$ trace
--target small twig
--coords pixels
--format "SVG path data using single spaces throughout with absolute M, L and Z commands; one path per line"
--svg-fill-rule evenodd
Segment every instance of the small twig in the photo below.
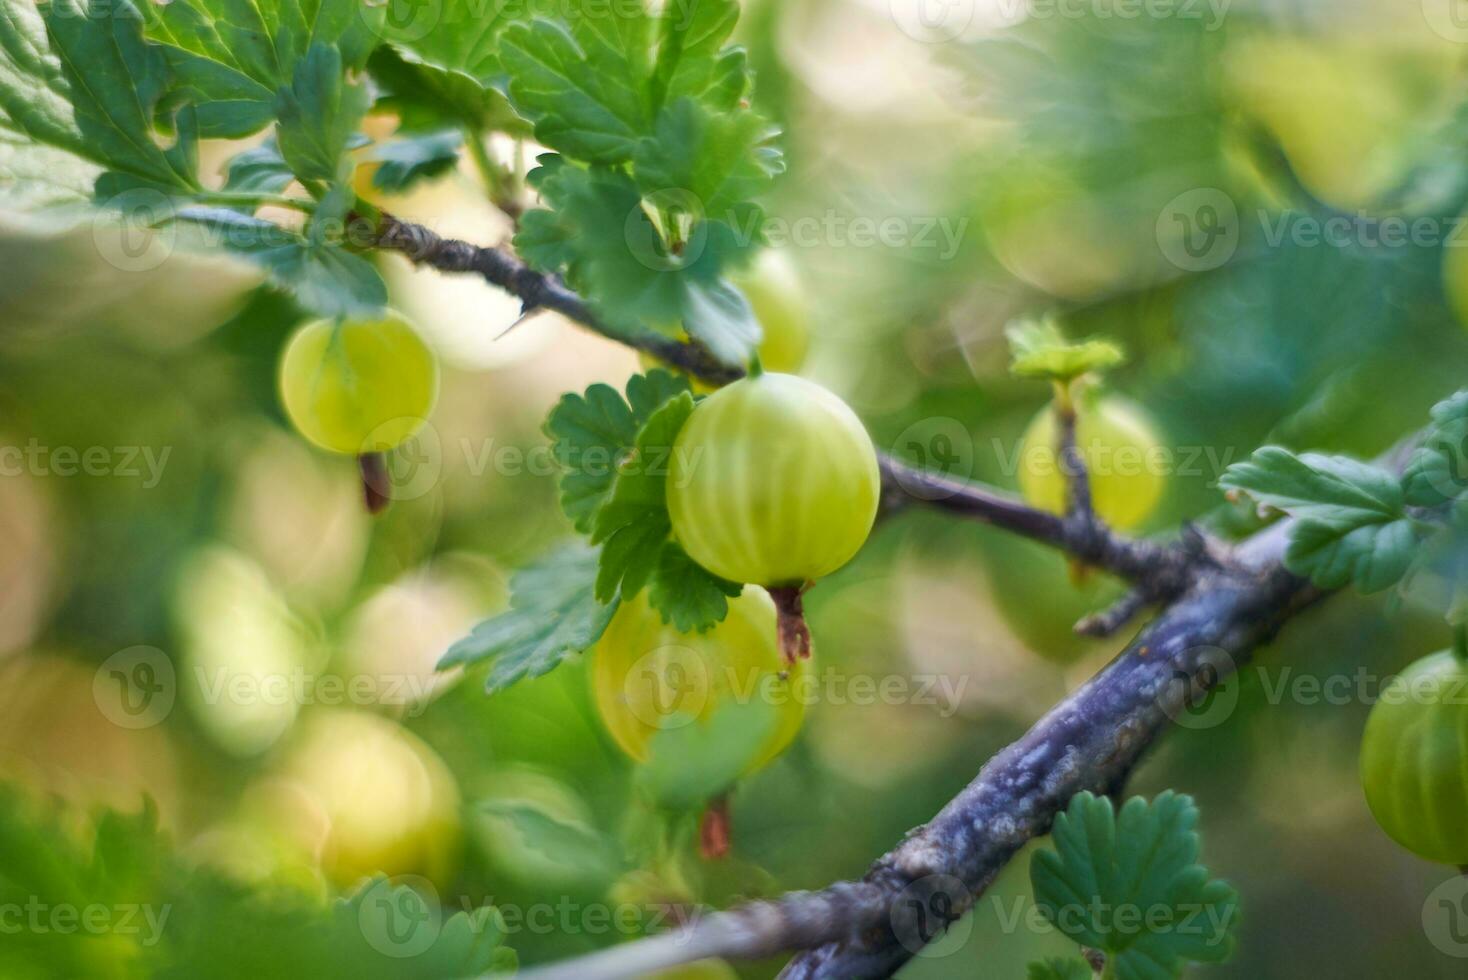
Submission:
M 1092 523 L 1098 522 L 1093 507 L 1089 475 L 1084 457 L 1077 443 L 1078 415 L 1070 385 L 1074 382 L 1057 382 L 1054 409 L 1057 420 L 1057 459 L 1067 486 L 1067 514 Z
M 1097 638 L 1104 638 L 1113 635 L 1131 621 L 1144 609 L 1155 601 L 1146 591 L 1138 589 L 1133 589 L 1107 608 L 1084 617 L 1075 624 L 1074 630 L 1077 634 Z

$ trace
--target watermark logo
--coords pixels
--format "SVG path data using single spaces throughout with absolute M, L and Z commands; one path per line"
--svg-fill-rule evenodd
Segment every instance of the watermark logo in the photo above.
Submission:
M 908 885 L 894 900 L 890 913 L 892 932 L 904 949 L 919 957 L 935 957 L 947 955 L 964 944 L 973 928 L 973 918 L 963 915 L 969 906 L 969 891 L 961 880 L 952 875 L 928 875 Z M 936 948 L 932 944 L 942 936 L 948 940 Z
M 897 475 L 898 482 L 909 495 L 926 500 L 946 499 L 957 493 L 958 487 L 923 479 L 927 476 L 963 479 L 973 476 L 974 446 L 971 433 L 959 420 L 946 417 L 936 417 L 921 420 L 911 425 L 902 432 L 893 445 L 893 451 L 900 458 L 910 461 L 915 472 L 900 471 Z
M 1460 959 L 1468 959 L 1468 875 L 1459 875 L 1443 883 L 1432 892 L 1424 903 L 1422 913 L 1423 928 L 1429 940 L 1436 949 L 1448 956 Z
M 1155 233 L 1157 243 L 1165 259 L 1181 270 L 1192 272 L 1208 271 L 1222 266 L 1233 256 L 1239 244 L 1241 224 L 1237 207 L 1231 197 L 1218 188 L 1196 188 L 1176 196 L 1163 207 L 1156 222 Z
M 442 912 L 437 892 L 432 883 L 418 876 L 400 876 L 373 882 L 359 898 L 358 924 L 363 936 L 372 948 L 386 956 L 402 959 L 421 955 L 429 950 L 437 940 L 442 929 Z
M 177 240 L 177 226 L 170 221 L 175 209 L 169 198 L 159 191 L 146 188 L 134 188 L 109 198 L 92 222 L 92 237 L 95 248 L 104 261 L 120 271 L 134 273 L 151 271 L 161 266 L 174 252 Z
M 658 730 L 671 730 L 685 726 L 701 715 L 707 704 L 710 684 L 708 666 L 698 652 L 686 646 L 668 645 L 652 650 L 638 659 L 626 676 L 623 686 L 623 696 L 630 712 L 642 723 Z
M 624 223 L 624 238 L 631 252 L 639 263 L 654 271 L 663 272 L 687 268 L 698 261 L 708 244 L 708 228 L 703 201 L 689 190 L 670 188 L 648 194 L 639 205 L 630 210 Z
M 382 456 L 382 466 L 363 470 L 363 477 L 373 491 L 384 498 L 399 501 L 415 500 L 431 492 L 440 483 L 443 467 L 442 443 L 436 428 L 429 421 L 413 417 L 404 417 L 386 421 L 372 431 L 362 445 L 369 447 L 394 443 L 403 431 L 413 432 Z
M 1442 38 L 1457 43 L 1468 43 L 1468 0 L 1421 0 L 1421 11 L 1424 19 L 1431 30 Z
M 963 35 L 973 21 L 976 10 L 975 0 L 890 0 L 890 11 L 894 22 L 904 34 L 921 43 L 935 44 L 951 42 Z
M 1158 702 L 1165 714 L 1180 727 L 1195 730 L 1208 730 L 1223 724 L 1232 716 L 1239 702 L 1239 683 L 1235 662 L 1229 653 L 1220 647 L 1207 646 L 1198 648 L 1188 660 L 1195 660 L 1198 666 L 1191 671 L 1175 665 L 1168 680 L 1163 683 L 1158 695 Z
M 153 647 L 140 645 L 121 650 L 111 656 L 98 668 L 93 679 L 93 698 L 102 715 L 121 728 L 135 730 L 148 728 L 163 722 L 172 711 L 177 695 L 176 674 L 172 663 L 162 651 Z

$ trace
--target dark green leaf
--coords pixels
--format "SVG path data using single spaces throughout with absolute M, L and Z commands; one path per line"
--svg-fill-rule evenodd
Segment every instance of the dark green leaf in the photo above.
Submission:
M 395 140 L 374 146 L 367 158 L 380 164 L 372 176 L 373 187 L 389 192 L 403 192 L 421 180 L 431 179 L 452 171 L 458 161 L 463 139 L 458 130 L 442 130 L 437 132 Z
M 673 446 L 677 436 L 695 406 L 691 393 L 684 391 L 658 408 L 638 432 L 633 451 L 620 462 L 611 492 L 596 517 L 591 541 L 604 544 L 596 588 L 598 600 L 606 602 L 619 593 L 629 601 L 639 593 L 659 566 L 663 545 L 672 529 L 666 502 L 666 483 L 671 467 Z
M 715 576 L 692 560 L 676 541 L 670 539 L 663 546 L 656 570 L 649 584 L 649 600 L 652 607 L 658 610 L 664 621 L 682 633 L 702 632 L 725 619 L 728 613 L 728 599 L 739 597 L 744 586 Z
M 1295 573 L 1309 578 L 1323 588 L 1340 588 L 1353 583 L 1363 593 L 1370 594 L 1390 587 L 1402 579 L 1412 562 L 1420 541 L 1419 533 L 1412 521 L 1403 518 L 1392 521 L 1368 523 L 1354 526 L 1304 520 L 1292 529 L 1285 559 L 1286 566 Z
M 670 103 L 659 113 L 653 136 L 639 142 L 634 162 L 635 177 L 644 195 L 674 189 L 691 194 L 701 210 L 701 217 L 734 225 L 738 220 L 735 209 L 766 191 L 774 176 L 784 171 L 783 157 L 773 141 L 780 131 L 752 111 L 725 113 L 712 111 L 687 96 Z
M 554 441 L 555 456 L 565 471 L 560 484 L 562 509 L 581 533 L 590 534 L 595 526 L 597 513 L 611 492 L 619 463 L 634 447 L 640 429 L 663 402 L 690 389 L 686 379 L 658 369 L 645 376 L 635 376 L 628 382 L 626 399 L 610 386 L 595 384 L 582 395 L 566 394 L 549 416 L 544 430 Z
M 313 181 L 334 181 L 340 173 L 344 157 L 367 110 L 370 99 L 366 85 L 346 83 L 341 52 L 335 47 L 318 43 L 313 45 L 299 64 L 289 86 L 280 90 L 276 102 L 278 144 L 283 158 L 298 177 Z
M 600 638 L 619 603 L 599 604 L 593 594 L 599 552 L 578 543 L 561 548 L 516 574 L 512 582 L 511 609 L 476 626 L 471 635 L 454 644 L 439 662 L 440 669 L 489 662 L 490 669 L 485 686 L 490 693 L 506 688 L 522 678 L 543 676 L 568 658 L 589 649 Z
M 225 189 L 231 191 L 265 193 L 280 193 L 293 181 L 294 176 L 280 153 L 273 137 L 260 145 L 236 155 L 227 163 Z
M 1298 456 L 1283 448 L 1267 446 L 1256 451 L 1250 460 L 1230 466 L 1218 482 L 1223 488 L 1247 493 L 1261 503 L 1300 518 L 1347 528 L 1369 523 L 1393 520 L 1402 515 L 1405 501 L 1399 481 L 1385 469 L 1345 457 L 1307 453 Z
M 1468 390 L 1459 392 L 1435 406 L 1432 412 L 1432 423 L 1420 446 L 1416 449 L 1407 467 L 1402 480 L 1408 504 L 1428 508 L 1440 507 L 1468 492 Z
M 1238 894 L 1224 882 L 1210 879 L 1207 869 L 1199 865 L 1198 811 L 1190 798 L 1165 792 L 1150 803 L 1138 797 L 1128 801 L 1117 815 L 1110 800 L 1083 793 L 1074 796 L 1066 812 L 1058 816 L 1051 835 L 1055 850 L 1036 852 L 1030 868 L 1036 902 L 1045 916 L 1076 943 L 1107 953 L 1109 970 L 1122 980 L 1161 980 L 1178 977 L 1188 962 L 1223 962 L 1233 954 L 1238 916 Z

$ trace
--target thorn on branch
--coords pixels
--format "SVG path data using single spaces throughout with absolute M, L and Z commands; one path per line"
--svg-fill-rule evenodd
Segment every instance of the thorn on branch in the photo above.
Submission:
M 1113 635 L 1136 617 L 1140 612 L 1154 601 L 1144 590 L 1137 589 L 1127 593 L 1108 608 L 1082 618 L 1074 625 L 1074 631 L 1079 635 L 1097 638 L 1105 638 Z

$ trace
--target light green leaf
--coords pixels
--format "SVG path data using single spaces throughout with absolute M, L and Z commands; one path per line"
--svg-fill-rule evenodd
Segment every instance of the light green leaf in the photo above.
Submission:
M 538 677 L 556 668 L 567 658 L 591 648 L 603 633 L 620 603 L 616 600 L 606 604 L 598 603 L 593 594 L 599 552 L 578 543 L 561 548 L 516 574 L 511 583 L 511 610 L 478 624 L 470 635 L 454 644 L 439 662 L 439 670 L 487 662 L 491 665 L 485 686 L 490 693 L 502 690 L 524 677 Z
M 279 91 L 275 107 L 278 118 L 277 137 L 281 155 L 296 175 L 304 180 L 334 181 L 340 173 L 345 155 L 369 105 L 370 97 L 365 85 L 346 83 L 341 52 L 335 46 L 314 44 L 298 65 L 290 85 Z
M 1095 338 L 1073 343 L 1067 340 L 1056 323 L 1050 319 L 1013 324 L 1005 330 L 1012 350 L 1011 371 L 1017 377 L 1069 381 L 1088 373 L 1104 371 L 1121 363 L 1126 358 L 1122 349 L 1111 340 Z
M 746 60 L 742 50 L 724 48 L 741 13 L 736 0 L 681 0 L 665 6 L 658 26 L 659 39 L 657 59 L 653 79 L 655 105 L 664 105 L 683 97 L 705 100 L 719 108 L 733 108 L 744 95 L 748 84 Z
M 1198 811 L 1189 797 L 1164 792 L 1151 802 L 1133 797 L 1117 815 L 1110 800 L 1087 793 L 1077 794 L 1051 830 L 1054 850 L 1036 852 L 1030 867 L 1035 899 L 1043 914 L 1064 934 L 1082 946 L 1100 950 L 1109 956 L 1108 970 L 1121 980 L 1165 980 L 1178 977 L 1188 962 L 1223 962 L 1233 954 L 1238 918 L 1238 894 L 1226 883 L 1213 879 L 1199 863 Z

